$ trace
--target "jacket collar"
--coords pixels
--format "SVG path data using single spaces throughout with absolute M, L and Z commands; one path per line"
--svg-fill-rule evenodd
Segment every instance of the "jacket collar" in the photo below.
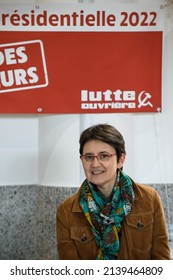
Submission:
M 135 196 L 135 200 L 137 200 L 141 198 L 142 198 L 142 193 L 140 187 L 141 185 L 136 183 L 130 178 L 132 182 L 133 187 Z
M 83 182 L 77 193 L 75 195 L 74 204 L 73 202 L 72 212 L 83 212 L 83 211 L 80 205 L 80 194 L 84 184 L 84 182 Z

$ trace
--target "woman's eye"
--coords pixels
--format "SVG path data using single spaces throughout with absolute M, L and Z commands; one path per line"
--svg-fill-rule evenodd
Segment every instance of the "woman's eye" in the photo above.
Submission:
M 89 155 L 85 156 L 85 158 L 87 161 L 91 161 L 93 158 L 93 156 L 92 155 Z
M 100 157 L 100 159 L 107 159 L 109 157 L 108 154 L 102 154 L 98 157 Z

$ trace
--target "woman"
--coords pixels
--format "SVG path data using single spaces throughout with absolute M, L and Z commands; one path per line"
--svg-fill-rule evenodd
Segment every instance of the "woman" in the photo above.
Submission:
M 87 260 L 96 259 L 100 260 L 127 259 L 147 260 L 152 259 L 170 259 L 170 253 L 164 213 L 160 198 L 156 190 L 148 186 L 135 183 L 129 176 L 125 174 L 122 170 L 126 155 L 124 139 L 117 129 L 110 125 L 106 124 L 101 124 L 90 127 L 83 131 L 80 137 L 80 156 L 86 177 L 78 192 L 66 199 L 60 206 L 57 211 L 57 240 L 58 244 L 59 258 L 65 260 Z

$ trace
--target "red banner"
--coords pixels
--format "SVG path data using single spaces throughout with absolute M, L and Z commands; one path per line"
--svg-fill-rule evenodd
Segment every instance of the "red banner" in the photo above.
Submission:
M 162 62 L 162 31 L 120 31 L 116 32 L 104 31 L 70 31 L 63 31 L 59 32 L 51 31 L 4 31 L 0 31 L 0 113 L 61 113 L 65 114 L 72 113 L 107 113 L 130 112 L 161 112 Z M 109 23 L 112 24 L 113 18 L 109 17 Z

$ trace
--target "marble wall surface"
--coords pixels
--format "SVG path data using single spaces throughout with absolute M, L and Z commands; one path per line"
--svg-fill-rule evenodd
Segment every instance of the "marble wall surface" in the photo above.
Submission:
M 23 186 L 0 186 L 0 260 L 51 260 L 58 259 L 56 239 L 55 222 L 56 208 L 63 199 L 78 190 L 75 188 L 57 187 L 33 185 L 25 185 Z M 161 196 L 165 212 L 171 248 L 172 248 L 172 258 L 173 256 L 173 228 L 170 227 L 173 226 L 173 184 L 161 185 L 156 184 L 151 186 L 156 188 Z

